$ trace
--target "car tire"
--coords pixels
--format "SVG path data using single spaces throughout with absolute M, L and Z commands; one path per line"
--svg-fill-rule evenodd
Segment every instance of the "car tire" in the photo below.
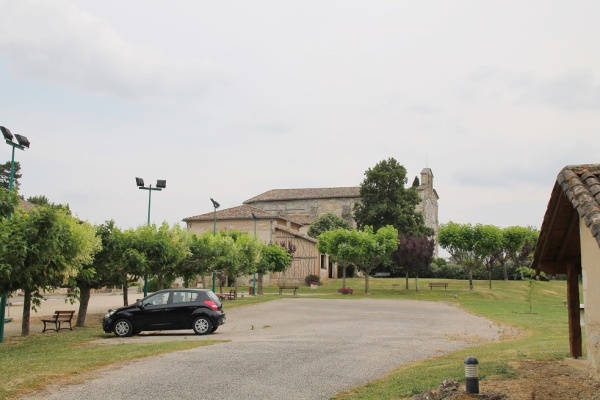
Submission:
M 195 333 L 199 335 L 204 335 L 212 332 L 213 327 L 212 324 L 208 318 L 204 317 L 199 317 L 194 320 L 193 325 L 193 329 Z
M 132 335 L 133 333 L 133 328 L 132 324 L 129 320 L 125 319 L 121 319 L 116 321 L 113 327 L 113 331 L 117 337 L 128 337 Z
M 211 329 L 211 333 L 214 333 L 218 328 L 219 327 L 214 327 Z

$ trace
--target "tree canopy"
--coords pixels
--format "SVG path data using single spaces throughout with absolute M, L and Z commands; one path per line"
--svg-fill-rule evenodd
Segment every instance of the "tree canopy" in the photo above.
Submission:
M 360 195 L 361 201 L 354 205 L 354 217 L 359 230 L 368 225 L 376 230 L 387 225 L 393 226 L 402 234 L 421 234 L 432 235 L 433 231 L 425 225 L 423 215 L 414 209 L 421 201 L 415 187 L 405 188 L 407 182 L 406 169 L 393 158 L 389 158 L 380 162 L 365 172 L 365 177 L 360 186 Z
M 450 222 L 441 226 L 438 232 L 438 240 L 441 247 L 448 251 L 455 260 L 466 269 L 469 280 L 470 291 L 473 289 L 473 274 L 474 270 L 483 266 L 486 262 L 488 258 L 501 249 L 502 245 L 502 235 L 501 231 L 498 227 L 491 225 L 473 224 L 459 224 L 454 222 Z
M 0 164 L 0 188 L 9 189 L 10 178 L 11 162 L 7 161 L 6 163 Z M 21 168 L 20 162 L 16 161 L 14 163 L 14 180 L 13 184 L 14 188 L 18 190 L 19 186 L 19 179 L 23 176 L 20 172 Z
M 311 224 L 307 233 L 310 237 L 316 238 L 322 233 L 327 231 L 331 231 L 340 228 L 347 229 L 351 229 L 350 223 L 344 219 L 340 217 L 335 214 L 329 212 L 323 215 Z

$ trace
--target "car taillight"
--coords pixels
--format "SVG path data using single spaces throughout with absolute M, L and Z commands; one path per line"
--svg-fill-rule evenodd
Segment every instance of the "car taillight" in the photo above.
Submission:
M 218 305 L 214 302 L 210 300 L 205 300 L 202 302 L 211 308 L 215 311 L 217 311 L 219 310 Z

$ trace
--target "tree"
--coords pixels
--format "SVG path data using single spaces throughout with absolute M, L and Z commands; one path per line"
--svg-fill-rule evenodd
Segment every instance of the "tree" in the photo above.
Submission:
M 47 206 L 36 208 L 28 212 L 15 211 L 10 220 L 2 220 L 0 240 L 3 251 L 0 265 L 4 265 L 3 271 L 8 272 L 7 279 L 0 283 L 2 291 L 8 292 L 21 288 L 24 292 L 22 335 L 27 336 L 29 332 L 30 311 L 40 305 L 44 291 L 49 291 L 68 282 L 69 278 L 77 275 L 80 266 L 91 261 L 94 246 L 86 240 L 91 236 L 81 237 L 82 233 L 87 227 L 77 228 L 79 222 L 71 217 L 62 209 Z
M 271 243 L 269 244 L 261 244 L 260 255 L 256 270 L 258 274 L 258 286 L 257 291 L 261 296 L 263 293 L 263 278 L 264 274 L 275 272 L 284 272 L 291 265 L 292 259 L 291 254 L 278 244 Z
M 425 226 L 422 214 L 415 211 L 415 207 L 421 202 L 416 187 L 404 188 L 407 182 L 406 169 L 393 158 L 389 158 L 380 162 L 365 172 L 365 178 L 360 186 L 360 193 L 361 201 L 354 205 L 354 217 L 360 230 L 369 224 L 375 230 L 390 224 L 403 234 L 419 234 L 433 235 L 432 230 Z
M 7 161 L 6 163 L 0 164 L 0 188 L 9 189 L 10 177 L 11 166 L 11 162 Z M 16 161 L 14 163 L 14 179 L 13 183 L 14 189 L 18 190 L 20 185 L 18 180 L 23 176 L 20 172 L 21 169 L 20 162 Z
M 10 191 L 4 188 L 0 188 L 0 219 L 6 218 L 13 213 L 18 204 L 19 199 L 16 191 Z
M 502 245 L 502 235 L 500 229 L 492 225 L 486 225 L 478 224 L 474 226 L 470 224 L 461 224 L 450 222 L 441 226 L 438 232 L 438 240 L 441 247 L 448 251 L 455 260 L 466 269 L 469 280 L 469 286 L 471 291 L 473 288 L 473 273 L 475 269 L 483 266 L 487 259 L 500 249 Z
M 92 289 L 96 289 L 115 284 L 119 281 L 115 266 L 119 261 L 120 253 L 119 235 L 120 231 L 115 225 L 114 221 L 110 220 L 94 228 L 96 241 L 98 248 L 91 263 L 84 264 L 76 277 L 74 277 L 74 284 L 79 290 L 79 307 L 76 326 L 81 327 L 85 326 L 85 322 L 87 314 L 87 310 Z
M 498 262 L 502 267 L 504 276 L 504 280 L 508 280 L 508 274 L 507 261 L 513 261 L 513 268 L 519 268 L 523 257 L 527 258 L 529 254 L 522 254 L 523 249 L 528 246 L 532 249 L 535 248 L 535 244 L 539 233 L 536 229 L 529 227 L 515 226 L 511 226 L 506 228 L 502 229 L 503 244 L 498 256 Z
M 332 213 L 326 213 L 320 217 L 314 222 L 310 226 L 308 231 L 308 235 L 316 239 L 321 233 L 334 230 L 340 228 L 349 230 L 351 227 L 348 221 Z
M 325 231 L 318 236 L 317 248 L 321 254 L 328 254 L 332 260 L 342 267 L 343 275 L 342 288 L 346 288 L 346 269 L 350 262 L 348 258 L 352 256 L 352 252 L 348 251 L 347 247 L 348 247 L 350 231 L 343 228 L 337 228 L 339 229 Z
M 397 267 L 403 268 L 406 274 L 406 289 L 408 289 L 409 272 L 413 274 L 415 278 L 415 290 L 418 291 L 418 279 L 419 275 L 427 271 L 432 261 L 435 248 L 435 242 L 433 238 L 421 235 L 401 235 L 398 240 L 397 248 L 392 255 L 392 259 Z
M 365 276 L 365 294 L 369 294 L 369 276 L 372 270 L 380 264 L 390 260 L 390 256 L 397 246 L 398 231 L 393 226 L 390 225 L 379 228 L 376 233 L 371 226 L 366 226 L 362 231 L 356 230 L 349 231 L 348 240 L 343 246 L 344 258 L 351 261 Z

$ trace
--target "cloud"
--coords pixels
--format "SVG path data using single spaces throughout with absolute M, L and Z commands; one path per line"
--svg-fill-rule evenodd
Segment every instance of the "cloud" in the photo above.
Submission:
M 516 73 L 485 66 L 479 66 L 468 75 L 462 87 L 462 97 L 465 101 L 474 103 L 499 101 L 519 107 L 548 107 L 569 112 L 597 110 L 600 108 L 600 79 L 590 70 L 570 70 L 556 76 L 547 78 L 541 78 L 531 71 Z
M 111 95 L 127 99 L 189 97 L 197 96 L 207 89 L 209 82 L 220 75 L 219 69 L 211 61 L 196 59 L 190 60 L 170 59 L 165 55 L 145 47 L 136 47 L 129 44 L 105 21 L 86 13 L 68 2 L 50 2 L 37 0 L 17 1 L 0 1 L 2 11 L 0 18 L 0 51 L 4 55 L 13 74 L 23 79 L 43 81 L 58 85 L 66 85 L 75 89 L 100 95 Z

